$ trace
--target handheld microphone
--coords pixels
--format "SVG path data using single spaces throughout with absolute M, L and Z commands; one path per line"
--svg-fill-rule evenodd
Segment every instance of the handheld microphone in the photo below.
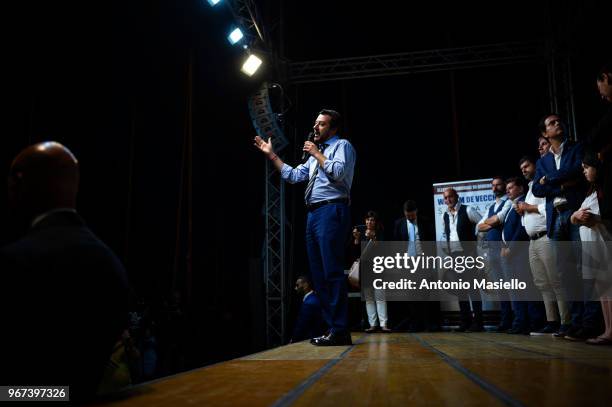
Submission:
M 315 135 L 314 131 L 311 131 L 308 136 L 307 141 L 313 142 Z M 308 153 L 305 151 L 303 151 L 302 157 L 302 161 L 305 161 L 307 158 L 308 157 Z

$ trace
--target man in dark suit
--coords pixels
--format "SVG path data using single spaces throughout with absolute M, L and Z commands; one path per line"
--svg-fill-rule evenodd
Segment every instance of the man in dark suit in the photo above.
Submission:
M 321 335 L 325 332 L 325 325 L 323 321 L 321 305 L 318 297 L 313 290 L 310 280 L 305 276 L 299 276 L 296 281 L 295 288 L 297 294 L 303 297 L 302 303 L 296 322 L 291 342 L 296 342 L 317 337 Z
M 0 267 L 2 286 L 0 314 L 5 326 L 1 356 L 3 371 L 0 383 L 4 385 L 70 385 L 70 400 L 83 401 L 94 396 L 113 347 L 126 325 L 128 288 L 125 271 L 118 259 L 86 226 L 75 210 L 79 178 L 78 162 L 72 153 L 59 143 L 47 142 L 28 147 L 17 156 L 11 166 L 9 178 L 9 201 L 13 216 L 27 231 L 19 241 L 0 249 Z
M 571 303 L 572 322 L 568 331 L 560 331 L 554 336 L 581 339 L 596 336 L 601 312 L 599 303 L 590 301 L 584 302 L 584 292 L 590 289 L 583 286 L 580 264 L 579 228 L 570 221 L 572 213 L 579 208 L 585 196 L 587 185 L 582 173 L 583 145 L 579 142 L 572 142 L 566 132 L 566 128 L 557 114 L 548 114 L 542 118 L 539 124 L 540 131 L 551 143 L 550 152 L 536 162 L 536 172 L 532 186 L 533 194 L 538 197 L 546 197 L 547 230 L 549 238 L 553 240 L 553 247 L 555 251 L 557 268 L 560 274 L 562 287 Z M 567 242 L 577 242 L 572 244 Z
M 510 281 L 515 278 L 523 282 L 531 282 L 528 253 L 528 247 L 529 237 L 521 221 L 521 216 L 516 210 L 516 205 L 525 200 L 525 187 L 521 179 L 517 177 L 513 177 L 506 180 L 506 190 L 508 198 L 513 203 L 513 207 L 509 211 L 503 224 L 502 235 L 502 246 L 500 254 L 502 268 L 506 282 Z M 510 290 L 509 295 L 514 316 L 512 326 L 507 332 L 513 334 L 530 334 L 530 332 L 539 330 L 543 324 L 544 315 L 541 302 L 527 300 L 521 293 Z
M 403 209 L 404 217 L 396 220 L 394 226 L 393 241 L 406 241 L 408 255 L 413 256 L 421 255 L 424 251 L 431 252 L 433 245 L 433 227 L 431 223 L 425 222 L 418 216 L 417 202 L 408 199 L 403 205 Z M 416 332 L 425 330 L 432 331 L 436 331 L 440 329 L 440 314 L 439 301 L 412 301 L 408 302 L 409 321 L 408 330 L 412 332 Z M 402 329 L 398 327 L 395 329 Z
M 542 135 L 548 139 L 551 144 L 549 151 L 536 162 L 536 173 L 534 177 L 533 192 L 536 197 L 546 197 L 547 228 L 549 237 L 554 239 L 556 235 L 565 238 L 559 240 L 578 240 L 577 228 L 571 227 L 569 220 L 571 213 L 566 217 L 566 213 L 576 210 L 580 205 L 584 198 L 586 187 L 582 174 L 582 158 L 584 154 L 582 143 L 570 141 L 567 137 L 565 127 L 558 115 L 551 114 L 544 117 L 540 122 L 539 127 Z

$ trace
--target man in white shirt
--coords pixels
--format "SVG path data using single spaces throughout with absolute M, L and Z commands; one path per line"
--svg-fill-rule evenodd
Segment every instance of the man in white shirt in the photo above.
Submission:
M 486 238 L 488 246 L 488 270 L 492 279 L 496 280 L 504 278 L 503 272 L 501 268 L 501 260 L 500 255 L 503 225 L 509 211 L 512 207 L 512 202 L 506 198 L 506 184 L 504 178 L 500 176 L 495 176 L 492 181 L 492 189 L 495 199 L 487 209 L 486 215 L 478 222 L 477 227 L 479 232 L 486 232 Z M 512 311 L 509 295 L 505 292 L 500 295 L 500 322 L 496 330 L 498 332 L 505 332 L 512 328 Z
M 546 312 L 547 324 L 541 329 L 530 334 L 532 335 L 543 335 L 552 334 L 560 330 L 567 330 L 571 321 L 571 315 L 562 289 L 560 276 L 556 267 L 554 254 L 547 234 L 546 219 L 546 198 L 539 198 L 534 196 L 532 190 L 533 179 L 536 167 L 534 160 L 526 156 L 519 161 L 519 167 L 525 179 L 529 181 L 529 187 L 525 201 L 517 204 L 517 212 L 522 215 L 522 223 L 530 239 L 529 250 L 529 261 L 534 282 L 542 295 Z
M 448 252 L 453 256 L 474 256 L 476 253 L 476 224 L 481 220 L 482 216 L 475 207 L 464 205 L 459 201 L 459 196 L 456 190 L 452 188 L 448 188 L 443 192 L 444 201 L 448 208 L 443 215 L 444 231 L 444 237 L 447 243 Z M 470 290 L 472 291 L 459 296 L 459 303 L 461 323 L 458 331 L 480 331 L 484 330 L 482 315 L 482 302 L 479 290 Z M 474 315 L 472 319 L 472 312 L 470 308 L 470 300 L 471 298 Z

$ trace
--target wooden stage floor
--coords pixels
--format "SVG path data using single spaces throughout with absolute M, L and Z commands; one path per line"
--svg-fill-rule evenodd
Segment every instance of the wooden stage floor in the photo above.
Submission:
M 406 406 L 419 405 L 442 406 L 492 406 L 499 405 L 522 406 L 612 406 L 612 347 L 601 347 L 549 337 L 535 337 L 490 333 L 442 333 L 353 334 L 354 345 L 350 347 L 318 347 L 302 342 L 281 347 L 136 386 L 117 399 L 103 405 L 124 406 L 327 406 Z

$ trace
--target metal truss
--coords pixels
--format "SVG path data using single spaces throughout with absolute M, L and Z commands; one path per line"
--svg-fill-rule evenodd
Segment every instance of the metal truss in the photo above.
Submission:
M 227 0 L 227 3 L 236 22 L 243 31 L 244 34 L 252 45 L 257 37 L 262 43 L 267 44 L 267 35 L 265 31 L 265 27 L 261 18 L 257 7 L 254 0 Z
M 558 113 L 564 122 L 567 123 L 569 135 L 575 140 L 578 138 L 574 105 L 574 98 L 572 80 L 571 59 L 568 53 L 564 52 L 558 52 L 554 49 L 551 49 L 547 63 L 550 108 L 550 112 L 554 112 Z
M 545 50 L 541 42 L 511 42 L 486 45 L 410 52 L 359 57 L 319 60 L 288 63 L 288 69 L 289 83 L 296 84 L 351 79 L 401 75 L 416 73 L 474 68 L 478 67 L 519 63 L 539 60 L 544 61 Z
M 277 170 L 270 161 L 266 159 L 265 214 L 265 241 L 264 274 L 266 293 L 266 330 L 267 346 L 273 347 L 282 345 L 285 337 L 286 317 L 287 312 L 285 290 L 286 283 L 285 266 L 285 229 L 284 225 L 285 213 L 285 184 L 280 178 Z
M 286 318 L 285 245 L 285 201 L 284 184 L 277 171 L 270 161 L 266 159 L 265 180 L 265 209 L 264 274 L 266 305 L 266 328 L 267 346 L 272 347 L 282 345 L 285 337 Z M 273 85 L 264 82 L 258 91 L 249 98 L 248 106 L 253 125 L 258 135 L 266 140 L 273 139 L 275 151 L 279 154 L 288 144 L 278 119 L 278 114 L 274 112 L 270 100 L 269 90 Z
M 284 184 L 274 166 L 266 159 L 265 180 L 265 230 L 263 254 L 263 262 L 266 303 L 266 335 L 268 348 L 282 345 L 285 337 L 286 317 L 287 311 L 286 307 L 285 244 L 285 201 Z M 270 105 L 269 88 L 268 83 L 263 83 L 260 89 L 250 98 L 248 103 L 250 115 L 258 135 L 266 140 L 273 137 L 275 150 L 278 154 L 288 143 L 279 122 L 279 114 L 275 113 Z M 270 40 L 266 31 L 265 26 L 254 0 L 227 0 L 228 6 L 237 24 L 243 31 L 248 43 L 249 47 L 258 47 L 270 48 Z

